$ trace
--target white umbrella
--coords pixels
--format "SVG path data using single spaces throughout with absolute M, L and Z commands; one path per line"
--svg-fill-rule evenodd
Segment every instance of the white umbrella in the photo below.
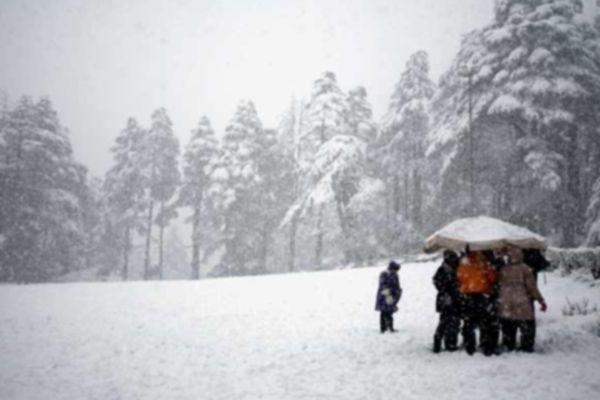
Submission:
M 486 216 L 481 216 L 477 217 L 467 218 L 457 220 L 447 225 L 430 236 L 426 241 L 425 252 L 431 253 L 443 249 L 447 249 L 455 251 L 465 251 L 467 244 L 471 250 L 475 251 L 499 249 L 511 245 L 523 248 L 532 248 L 546 250 L 547 246 L 545 238 L 525 228 Z

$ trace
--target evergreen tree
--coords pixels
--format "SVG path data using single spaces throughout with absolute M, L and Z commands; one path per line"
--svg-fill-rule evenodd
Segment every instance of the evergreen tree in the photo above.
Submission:
M 140 228 L 139 221 L 131 220 L 127 213 L 119 214 L 117 204 L 112 203 L 111 193 L 107 192 L 106 182 L 98 178 L 90 179 L 88 195 L 84 201 L 83 209 L 86 238 L 86 269 L 95 269 L 98 276 L 106 277 L 112 274 L 118 266 L 122 267 L 120 272 L 122 279 L 126 280 L 129 276 L 130 255 L 132 246 L 132 227 L 128 235 L 123 235 L 129 222 Z M 129 248 L 129 252 L 124 251 Z
M 2 249 L 0 256 L 0 275 L 2 280 L 24 282 L 43 281 L 79 268 L 84 260 L 84 239 L 81 203 L 87 189 L 85 168 L 74 161 L 66 129 L 61 126 L 57 115 L 48 99 L 43 98 L 36 103 L 24 96 L 15 108 L 4 113 L 0 127 L 1 131 L 0 156 L 2 160 L 0 175 L 3 190 L 0 199 L 0 234 Z
M 159 228 L 159 251 L 156 275 L 161 280 L 163 276 L 164 229 L 172 218 L 176 216 L 174 209 L 169 202 L 173 197 L 180 181 L 180 176 L 178 167 L 179 143 L 172 130 L 172 124 L 164 108 L 159 108 L 151 114 L 151 126 L 143 144 L 143 168 L 146 185 L 146 193 L 148 201 L 148 206 L 146 226 L 146 238 L 144 262 L 144 276 L 146 280 L 150 275 L 150 256 L 152 232 L 152 226 L 155 222 Z M 154 216 L 156 202 L 159 208 L 156 217 Z
M 216 165 L 212 175 L 215 185 L 212 191 L 217 209 L 222 216 L 222 237 L 225 253 L 221 263 L 213 274 L 227 276 L 247 274 L 259 268 L 264 268 L 258 264 L 260 244 L 260 235 L 256 228 L 261 224 L 259 187 L 263 179 L 260 175 L 259 161 L 263 151 L 264 131 L 254 105 L 251 101 L 242 100 L 239 104 L 233 117 L 226 129 L 222 144 L 222 155 Z
M 347 101 L 348 107 L 346 120 L 348 124 L 348 130 L 347 134 L 360 138 L 368 145 L 375 141 L 377 132 L 377 127 L 373 119 L 373 114 L 371 106 L 367 100 L 367 92 L 365 88 L 361 86 L 349 91 Z
M 310 164 L 314 155 L 321 145 L 325 143 L 335 135 L 347 133 L 347 119 L 348 109 L 347 98 L 344 93 L 338 86 L 335 74 L 330 71 L 326 72 L 314 82 L 310 100 L 307 106 L 306 113 L 306 123 L 304 128 L 299 136 L 298 143 L 299 148 L 298 157 L 303 167 L 306 163 Z
M 104 185 L 107 201 L 108 215 L 104 225 L 107 230 L 117 232 L 117 237 L 121 238 L 120 243 L 117 248 L 122 255 L 122 264 L 121 275 L 124 280 L 128 279 L 129 273 L 129 261 L 134 233 L 143 230 L 140 219 L 145 206 L 145 201 L 143 171 L 143 163 L 144 159 L 143 148 L 148 133 L 140 127 L 134 118 L 129 118 L 126 126 L 117 137 L 111 150 L 114 158 L 114 165 L 107 173 Z
M 353 199 L 362 195 L 362 190 L 366 189 L 370 173 L 366 160 L 366 150 L 368 143 L 374 140 L 376 132 L 376 126 L 372 119 L 372 113 L 363 88 L 353 89 L 347 97 L 337 85 L 334 74 L 328 72 L 315 82 L 312 97 L 308 105 L 305 129 L 301 131 L 299 144 L 300 148 L 299 172 L 300 180 L 296 200 L 288 210 L 282 224 L 294 228 L 298 221 L 307 226 L 314 223 L 314 229 L 308 231 L 316 238 L 313 268 L 320 268 L 323 256 L 325 234 L 333 238 L 327 247 L 328 254 L 332 256 L 341 250 L 345 264 L 353 263 L 362 258 L 354 249 L 357 240 L 362 240 L 355 235 L 361 230 L 357 223 L 365 209 L 361 207 L 352 207 Z
M 591 29 L 575 17 L 581 10 L 581 2 L 572 0 L 505 0 L 496 2 L 496 11 L 493 23 L 466 36 L 454 64 L 442 80 L 441 89 L 436 100 L 436 127 L 430 139 L 429 154 L 438 159 L 444 182 L 451 182 L 453 174 L 470 169 L 467 147 L 470 141 L 469 132 L 474 131 L 476 176 L 480 211 L 493 210 L 492 204 L 502 204 L 508 219 L 517 219 L 534 228 L 552 234 L 551 227 L 562 226 L 561 239 L 563 244 L 573 244 L 578 236 L 586 200 L 582 186 L 582 160 L 588 159 L 589 146 L 583 145 L 594 141 L 600 79 L 597 53 L 592 50 Z M 505 147 L 500 168 L 495 168 L 490 162 L 501 147 Z M 446 199 L 461 199 L 457 192 L 445 195 Z M 490 145 L 503 142 L 515 143 L 510 147 Z M 469 123 L 469 113 L 473 122 Z
M 311 97 L 307 107 L 306 116 L 307 120 L 306 129 L 300 136 L 298 143 L 299 149 L 298 153 L 299 167 L 306 179 L 301 184 L 304 188 L 297 204 L 301 204 L 312 197 L 306 195 L 319 179 L 313 174 L 318 173 L 313 168 L 315 158 L 322 146 L 337 135 L 347 134 L 348 130 L 348 108 L 347 97 L 339 87 L 334 73 L 328 71 L 314 82 Z M 314 268 L 321 268 L 322 264 L 324 229 L 323 222 L 326 203 L 317 202 L 309 206 L 316 208 L 315 229 L 315 241 Z M 301 208 L 295 207 L 292 211 L 292 218 Z M 312 171 L 305 175 L 304 171 Z
M 304 130 L 306 109 L 303 102 L 297 103 L 294 99 L 281 119 L 278 130 L 278 145 L 280 150 L 281 162 L 278 166 L 280 173 L 280 180 L 281 184 L 278 193 L 278 204 L 284 207 L 285 210 L 289 209 L 299 195 L 299 188 L 300 166 L 298 156 L 299 147 L 297 144 L 299 136 Z M 299 216 L 296 212 L 289 221 L 287 251 L 287 270 L 291 272 L 296 269 L 296 255 L 297 237 L 299 221 Z
M 393 233 L 389 236 L 394 242 L 398 242 L 400 222 L 405 221 L 420 235 L 423 220 L 424 180 L 423 175 L 426 139 L 429 129 L 429 103 L 434 93 L 434 85 L 430 79 L 428 55 L 423 51 L 419 51 L 410 57 L 391 97 L 389 108 L 384 120 L 376 154 L 379 158 L 380 170 L 387 185 L 389 196 L 387 201 L 388 207 L 386 213 Z M 410 240 L 405 237 L 404 241 Z
M 201 225 L 203 218 L 207 218 L 206 210 L 210 203 L 209 194 L 211 182 L 211 172 L 219 156 L 218 143 L 208 118 L 204 116 L 200 120 L 198 127 L 192 131 L 192 136 L 185 150 L 184 156 L 183 179 L 182 185 L 179 195 L 178 205 L 192 208 L 190 220 L 192 224 L 192 251 L 191 274 L 192 279 L 199 279 L 200 273 L 200 250 L 202 237 L 201 226 L 208 227 L 208 221 Z M 205 238 L 207 232 L 205 227 Z

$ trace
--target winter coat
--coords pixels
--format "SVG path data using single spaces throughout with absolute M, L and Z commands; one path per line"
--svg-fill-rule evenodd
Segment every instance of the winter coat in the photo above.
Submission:
M 531 268 L 536 275 L 539 272 L 547 269 L 550 265 L 549 261 L 545 258 L 541 251 L 536 249 L 524 249 L 523 252 L 523 262 Z
M 525 249 L 522 253 L 523 258 L 523 262 L 532 269 L 536 283 L 537 283 L 538 273 L 547 269 L 551 266 L 549 262 L 545 257 L 540 250 L 536 249 Z
M 472 252 L 462 257 L 457 272 L 457 278 L 459 286 L 459 292 L 462 294 L 490 294 L 496 281 L 496 274 L 494 269 L 487 259 L 482 253 Z
M 501 318 L 512 320 L 532 320 L 535 318 L 533 301 L 536 300 L 543 304 L 544 300 L 537 287 L 532 270 L 522 262 L 512 262 L 502 268 L 499 273 L 499 277 L 500 293 L 498 302 L 499 304 L 499 313 Z
M 375 310 L 388 313 L 395 313 L 398 309 L 397 304 L 402 294 L 402 290 L 400 284 L 399 277 L 397 273 L 386 270 L 379 275 L 379 284 L 376 299 L 376 303 Z
M 459 297 L 458 284 L 456 276 L 456 272 L 451 266 L 444 262 L 437 270 L 433 278 L 433 283 L 438 292 L 436 299 L 436 311 L 441 313 L 450 312 L 458 312 L 459 306 Z

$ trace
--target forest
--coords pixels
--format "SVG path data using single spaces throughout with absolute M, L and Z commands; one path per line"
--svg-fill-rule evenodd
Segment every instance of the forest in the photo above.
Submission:
M 600 247 L 600 17 L 591 22 L 579 18 L 583 7 L 578 0 L 497 0 L 493 19 L 485 26 L 465 35 L 450 67 L 436 83 L 431 76 L 427 51 L 418 51 L 409 58 L 394 87 L 386 114 L 376 121 L 365 87 L 346 88 L 330 70 L 315 79 L 309 99 L 291 99 L 277 126 L 265 127 L 252 100 L 242 99 L 224 132 L 214 132 L 210 119 L 199 110 L 197 126 L 192 127 L 186 143 L 180 143 L 166 109 L 158 108 L 144 121 L 128 118 L 112 145 L 113 164 L 104 177 L 91 176 L 85 165 L 74 157 L 68 133 L 48 97 L 37 100 L 27 96 L 0 109 L 0 282 L 45 282 L 89 270 L 96 279 L 194 279 L 362 266 L 379 259 L 420 252 L 425 237 L 443 224 L 460 217 L 484 214 L 522 225 L 548 237 L 553 247 Z M 186 237 L 179 237 L 168 229 L 182 224 Z

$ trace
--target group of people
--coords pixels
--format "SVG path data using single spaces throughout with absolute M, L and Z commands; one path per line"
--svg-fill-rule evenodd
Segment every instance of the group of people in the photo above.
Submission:
M 442 350 L 442 346 L 449 351 L 458 350 L 458 338 L 461 331 L 465 350 L 470 355 L 475 353 L 479 345 L 485 355 L 500 354 L 500 344 L 508 351 L 519 349 L 526 352 L 534 352 L 536 326 L 535 321 L 534 301 L 540 302 L 542 312 L 547 308 L 545 301 L 537 286 L 537 272 L 547 267 L 548 263 L 540 251 L 535 249 L 523 250 L 517 247 L 511 247 L 496 251 L 472 251 L 467 248 L 464 253 L 458 254 L 450 250 L 444 251 L 442 264 L 433 276 L 433 282 L 438 292 L 436 299 L 436 310 L 439 314 L 439 322 L 433 339 L 433 350 L 436 354 Z M 380 275 L 376 306 L 376 310 L 380 311 L 380 332 L 394 331 L 393 313 L 399 310 L 397 306 L 402 294 L 398 276 L 400 265 L 392 261 Z M 517 347 L 517 333 L 520 333 L 520 342 Z M 477 340 L 476 330 L 479 330 L 479 344 Z

